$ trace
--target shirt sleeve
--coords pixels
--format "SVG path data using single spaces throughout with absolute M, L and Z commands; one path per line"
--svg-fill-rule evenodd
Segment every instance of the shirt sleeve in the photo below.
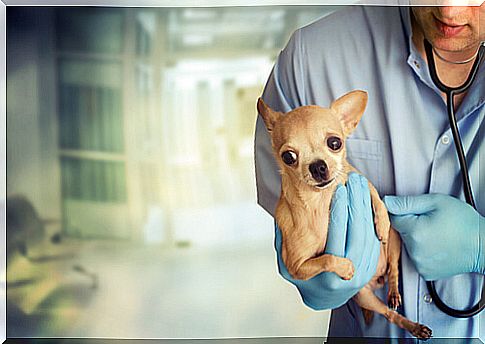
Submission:
M 265 102 L 274 110 L 286 113 L 292 109 L 303 105 L 302 99 L 303 89 L 303 72 L 301 58 L 300 32 L 298 29 L 292 36 L 284 50 L 280 53 L 267 82 L 262 97 Z M 273 216 L 274 215 L 281 188 L 281 179 L 278 171 L 278 167 L 273 155 L 270 137 L 266 129 L 263 121 L 260 115 L 258 115 L 255 132 L 255 169 L 258 204 L 261 206 Z

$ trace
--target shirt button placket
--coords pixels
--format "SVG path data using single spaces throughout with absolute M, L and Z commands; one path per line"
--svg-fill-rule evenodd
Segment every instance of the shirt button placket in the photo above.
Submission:
M 432 302 L 432 298 L 430 294 L 426 293 L 425 295 L 424 293 L 423 299 L 426 304 L 431 304 Z
M 441 141 L 442 144 L 447 145 L 450 143 L 450 138 L 449 136 L 445 134 L 445 135 L 442 136 Z

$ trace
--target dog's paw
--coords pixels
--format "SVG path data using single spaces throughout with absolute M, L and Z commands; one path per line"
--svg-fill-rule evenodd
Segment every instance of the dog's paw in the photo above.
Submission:
M 345 280 L 349 280 L 353 277 L 354 273 L 354 266 L 351 260 L 347 258 L 339 258 L 338 263 L 336 270 L 337 275 L 341 277 L 341 278 Z
M 411 331 L 410 331 L 412 335 L 419 339 L 426 340 L 432 337 L 432 330 L 428 327 L 424 325 L 417 323 L 416 324 L 413 330 Z
M 400 295 L 399 291 L 395 290 L 389 290 L 387 297 L 388 307 L 393 310 L 396 311 L 398 308 L 402 303 L 401 295 Z

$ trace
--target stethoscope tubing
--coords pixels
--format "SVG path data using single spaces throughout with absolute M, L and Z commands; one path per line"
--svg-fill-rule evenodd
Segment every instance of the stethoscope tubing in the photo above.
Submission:
M 461 85 L 457 87 L 450 87 L 442 83 L 437 74 L 433 53 L 432 45 L 425 38 L 424 43 L 430 75 L 438 89 L 446 94 L 447 111 L 450 125 L 460 166 L 460 168 L 463 184 L 463 188 L 466 202 L 476 209 L 465 155 L 454 111 L 454 96 L 464 92 L 470 87 L 474 80 L 485 54 L 485 42 L 481 42 L 478 52 L 471 70 L 465 82 Z M 467 318 L 472 317 L 481 312 L 485 307 L 485 282 L 482 286 L 481 298 L 478 303 L 469 309 L 459 310 L 450 307 L 443 302 L 436 291 L 434 281 L 427 281 L 427 286 L 431 297 L 439 309 L 450 316 L 458 318 Z

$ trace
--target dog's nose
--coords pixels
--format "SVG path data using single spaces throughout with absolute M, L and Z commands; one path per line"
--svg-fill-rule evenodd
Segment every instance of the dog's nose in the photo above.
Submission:
M 325 179 L 327 174 L 328 169 L 326 164 L 325 161 L 321 160 L 316 160 L 309 165 L 309 169 L 313 178 L 318 182 L 319 182 Z

